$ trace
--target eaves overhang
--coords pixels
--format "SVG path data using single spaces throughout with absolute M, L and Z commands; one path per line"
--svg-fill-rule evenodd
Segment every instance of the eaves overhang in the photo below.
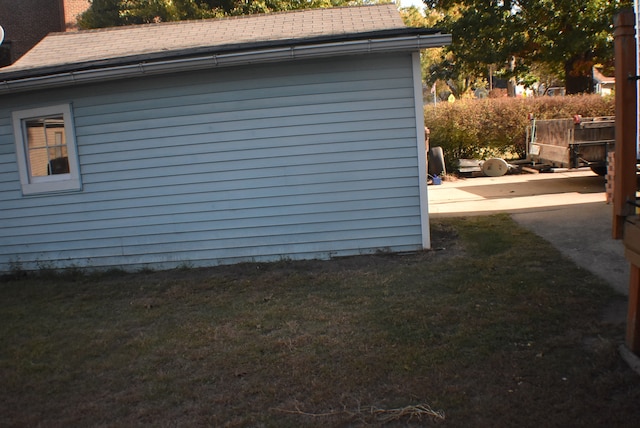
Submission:
M 273 41 L 239 45 L 218 46 L 207 48 L 184 49 L 177 52 L 159 52 L 129 57 L 122 57 L 84 63 L 64 64 L 59 66 L 0 72 L 0 94 L 21 92 L 137 77 L 234 66 L 349 55 L 407 51 L 412 51 L 449 45 L 451 41 L 451 34 L 442 34 L 439 30 L 419 28 L 405 28 L 371 33 L 350 34 L 293 40 Z

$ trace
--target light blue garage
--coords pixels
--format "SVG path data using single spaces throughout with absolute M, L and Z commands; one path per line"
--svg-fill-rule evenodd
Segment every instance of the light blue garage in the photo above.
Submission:
M 376 5 L 250 16 L 241 18 L 168 23 L 49 35 L 17 63 L 0 70 L 0 270 L 78 267 L 165 268 L 286 259 L 326 258 L 384 251 L 411 251 L 430 248 L 419 50 L 448 44 L 451 38 L 434 30 L 404 27 L 395 5 Z

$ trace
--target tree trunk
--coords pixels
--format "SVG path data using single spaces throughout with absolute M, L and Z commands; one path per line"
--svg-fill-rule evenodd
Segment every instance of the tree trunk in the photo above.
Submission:
M 516 92 L 517 80 L 513 74 L 515 70 L 516 64 L 516 60 L 515 56 L 511 56 L 507 62 L 508 66 L 508 70 L 511 76 L 507 82 L 507 93 L 508 97 L 516 97 Z
M 594 89 L 593 74 L 593 63 L 590 58 L 591 54 L 586 52 L 585 54 L 578 56 L 572 58 L 565 63 L 565 89 L 567 95 L 586 93 L 593 93 Z

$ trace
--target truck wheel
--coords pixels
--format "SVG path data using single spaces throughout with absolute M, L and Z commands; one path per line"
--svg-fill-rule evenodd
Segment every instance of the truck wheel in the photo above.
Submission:
M 443 150 L 441 146 L 437 146 L 429 149 L 428 162 L 428 173 L 433 176 L 436 175 L 441 176 L 446 174 L 446 170 L 445 166 Z

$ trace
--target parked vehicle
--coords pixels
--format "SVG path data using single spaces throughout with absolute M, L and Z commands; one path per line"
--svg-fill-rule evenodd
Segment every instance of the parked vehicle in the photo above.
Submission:
M 541 164 L 551 167 L 576 168 L 588 166 L 599 175 L 605 175 L 607 171 L 607 154 L 614 150 L 615 138 L 615 116 L 583 118 L 577 115 L 572 118 L 566 119 L 537 120 L 531 117 L 531 124 L 528 130 L 528 153 L 534 164 Z

